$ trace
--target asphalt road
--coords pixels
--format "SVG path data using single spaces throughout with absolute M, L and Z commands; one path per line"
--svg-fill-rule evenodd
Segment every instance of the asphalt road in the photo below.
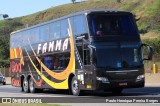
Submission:
M 13 87 L 10 85 L 0 85 L 0 97 L 17 97 L 21 98 L 25 97 L 32 98 L 32 97 L 39 98 L 44 98 L 48 97 L 47 99 L 53 98 L 52 99 L 48 101 L 51 101 L 53 103 L 61 103 L 63 101 L 65 104 L 65 106 L 67 102 L 70 103 L 70 102 L 73 103 L 75 102 L 76 103 L 75 101 L 83 103 L 92 103 L 92 102 L 96 103 L 105 103 L 106 101 L 107 100 L 111 100 L 115 98 L 125 99 L 123 100 L 127 99 L 126 98 L 130 100 L 132 98 L 138 99 L 152 97 L 152 99 L 154 98 L 158 98 L 160 99 L 160 87 L 150 87 L 148 86 L 143 88 L 125 89 L 122 94 L 123 95 L 115 96 L 117 95 L 113 95 L 109 92 L 103 93 L 105 92 L 85 92 L 83 96 L 76 97 L 76 96 L 69 95 L 67 91 L 50 91 L 46 90 L 41 93 L 33 93 L 35 94 L 21 92 L 21 89 L 18 87 Z M 159 101 L 158 105 L 160 105 L 160 101 Z M 59 100 L 58 97 L 60 97 L 60 102 Z M 150 103 L 148 104 L 152 104 L 154 103 Z M 107 104 L 104 104 L 104 105 L 105 106 Z M 96 104 L 94 104 L 95 106 L 96 106 Z M 104 106 L 102 104 L 100 105 Z M 54 102 L 53 100 L 54 97 Z M 77 106 L 77 104 L 75 105 Z M 113 104 L 112 106 L 114 106 Z M 97 105 L 98 106 L 98 104 Z

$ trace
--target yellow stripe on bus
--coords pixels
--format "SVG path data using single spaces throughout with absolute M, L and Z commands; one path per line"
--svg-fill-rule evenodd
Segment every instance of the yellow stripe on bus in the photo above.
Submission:
M 20 59 L 21 57 L 20 62 L 23 66 L 24 64 L 24 60 L 23 55 L 22 48 L 20 48 Z
M 10 59 L 14 59 L 15 58 L 14 49 L 10 49 Z
M 47 84 L 54 88 L 59 89 L 68 89 L 68 78 L 62 82 L 58 83 L 56 83 L 50 80 L 42 74 L 39 70 L 38 68 L 37 70 L 37 68 L 33 62 L 26 49 L 25 49 L 31 63 L 35 69 L 36 71 Z
M 14 57 L 17 58 L 17 52 L 15 47 L 14 50 Z

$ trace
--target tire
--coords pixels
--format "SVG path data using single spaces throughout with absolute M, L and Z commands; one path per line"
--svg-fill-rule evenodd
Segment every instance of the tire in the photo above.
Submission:
M 30 93 L 39 93 L 43 92 L 43 89 L 39 88 L 35 88 L 35 84 L 33 80 L 32 79 L 31 77 L 29 80 L 29 89 Z
M 24 89 L 22 84 L 21 88 L 21 92 L 24 92 Z
M 72 95 L 79 96 L 80 94 L 79 84 L 77 78 L 74 76 L 72 79 L 70 87 Z
M 28 80 L 25 78 L 23 81 L 23 89 L 25 93 L 29 93 L 29 85 L 28 87 L 29 83 Z
M 123 90 L 124 89 L 113 89 L 112 92 L 113 95 L 121 95 Z
M 31 77 L 29 80 L 29 89 L 30 93 L 35 93 L 37 91 L 35 87 L 34 86 L 34 82 Z
M 3 82 L 3 85 L 6 85 L 6 82 Z
M 24 79 L 21 79 L 21 92 L 24 92 L 23 83 Z

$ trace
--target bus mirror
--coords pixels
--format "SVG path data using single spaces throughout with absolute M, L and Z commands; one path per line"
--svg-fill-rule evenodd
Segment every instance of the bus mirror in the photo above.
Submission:
M 92 45 L 87 46 L 90 48 L 91 58 L 92 64 L 95 64 L 96 62 L 96 47 Z
M 153 48 L 151 46 L 144 44 L 143 43 L 141 47 L 143 54 L 143 60 L 152 60 Z

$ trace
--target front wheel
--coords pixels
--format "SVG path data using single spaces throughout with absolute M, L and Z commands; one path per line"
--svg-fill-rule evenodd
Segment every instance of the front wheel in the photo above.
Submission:
M 72 78 L 71 85 L 71 93 L 76 96 L 79 96 L 80 94 L 79 84 L 77 78 L 75 76 Z

